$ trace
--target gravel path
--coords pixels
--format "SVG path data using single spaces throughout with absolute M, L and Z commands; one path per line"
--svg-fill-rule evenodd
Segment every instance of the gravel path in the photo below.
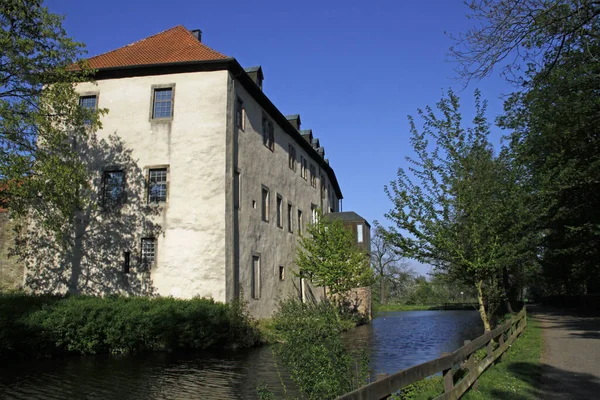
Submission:
M 542 374 L 540 399 L 600 399 L 600 316 L 585 314 L 570 310 L 558 310 L 550 308 L 540 308 L 536 307 L 532 310 L 534 318 L 540 320 L 544 342 L 542 357 Z

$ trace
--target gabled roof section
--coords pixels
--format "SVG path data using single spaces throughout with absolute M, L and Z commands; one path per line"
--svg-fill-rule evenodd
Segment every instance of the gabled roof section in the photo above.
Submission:
M 88 59 L 89 67 L 95 69 L 113 68 L 140 65 L 154 65 L 201 61 L 221 60 L 229 58 L 201 43 L 188 29 L 180 25 L 117 49 Z

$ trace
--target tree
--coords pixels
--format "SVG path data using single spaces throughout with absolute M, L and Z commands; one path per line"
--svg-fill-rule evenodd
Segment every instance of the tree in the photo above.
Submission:
M 406 157 L 411 166 L 407 170 L 399 169 L 397 179 L 384 188 L 394 207 L 385 216 L 395 224 L 387 231 L 396 247 L 408 257 L 434 265 L 437 271 L 447 274 L 451 279 L 468 284 L 476 289 L 480 314 L 485 330 L 490 330 L 489 314 L 498 297 L 498 280 L 499 272 L 498 253 L 502 245 L 498 229 L 501 203 L 499 188 L 499 168 L 488 139 L 489 125 L 485 117 L 486 103 L 481 100 L 479 91 L 475 93 L 476 112 L 472 127 L 463 128 L 458 97 L 450 90 L 437 105 L 441 118 L 429 107 L 418 112 L 423 120 L 422 133 L 417 128 L 414 118 L 410 117 L 412 144 L 417 158 Z
M 477 23 L 475 27 L 457 36 L 452 36 L 456 43 L 450 50 L 450 55 L 457 63 L 457 73 L 468 81 L 473 78 L 478 79 L 489 75 L 499 65 L 502 69 L 502 74 L 510 80 L 516 79 L 521 83 L 522 73 L 541 71 L 548 73 L 565 54 L 575 50 L 581 51 L 589 49 L 590 44 L 598 40 L 600 33 L 600 2 L 593 0 L 470 0 L 467 4 L 470 11 L 469 18 Z
M 98 111 L 79 107 L 75 84 L 90 80 L 90 71 L 86 70 L 83 64 L 74 65 L 82 53 L 82 45 L 70 40 L 61 26 L 61 17 L 50 13 L 40 0 L 5 0 L 0 3 L 0 109 L 0 177 L 2 184 L 0 201 L 6 205 L 16 217 L 28 213 L 46 227 L 59 234 L 65 221 L 72 219 L 84 200 L 78 193 L 90 184 L 86 169 L 76 152 L 76 143 L 90 131 L 99 127 Z
M 351 231 L 345 227 L 340 219 L 323 216 L 319 211 L 316 222 L 307 227 L 307 235 L 301 237 L 297 253 L 296 263 L 298 268 L 296 275 L 309 278 L 316 285 L 326 287 L 331 294 L 342 294 L 353 288 L 368 286 L 372 283 L 372 274 L 368 257 L 357 248 L 354 241 L 354 237 Z
M 534 85 L 527 92 L 514 94 L 505 105 L 506 115 L 499 121 L 503 127 L 511 131 L 511 149 L 516 164 L 527 171 L 527 184 L 531 187 L 534 221 L 540 240 L 538 255 L 550 292 L 575 294 L 600 291 L 600 271 L 598 267 L 600 256 L 600 171 L 600 124 L 598 91 L 600 87 L 600 61 L 596 56 L 600 50 L 600 45 L 596 44 L 586 49 L 564 52 L 560 60 L 539 73 L 530 75 Z
M 411 277 L 412 272 L 408 270 L 408 264 L 404 263 L 400 263 L 402 257 L 395 252 L 392 244 L 388 239 L 383 228 L 376 223 L 371 242 L 371 262 L 375 275 L 378 277 L 380 289 L 380 304 L 387 304 L 386 287 L 386 282 L 396 287 Z

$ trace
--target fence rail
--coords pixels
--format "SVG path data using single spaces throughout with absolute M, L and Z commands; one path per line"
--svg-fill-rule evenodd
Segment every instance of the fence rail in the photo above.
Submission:
M 410 384 L 441 372 L 443 376 L 444 393 L 436 398 L 447 400 L 460 398 L 472 385 L 476 383 L 478 378 L 496 359 L 502 355 L 524 330 L 527 324 L 526 307 L 520 313 L 495 329 L 486 333 L 453 352 L 424 363 L 401 371 L 378 380 L 354 391 L 338 397 L 337 400 L 376 400 L 385 399 Z M 459 367 L 465 362 L 468 373 L 455 383 L 453 374 L 457 366 Z M 475 358 L 475 352 L 486 346 L 487 353 L 486 357 L 478 362 Z M 499 345 L 494 351 L 494 343 Z

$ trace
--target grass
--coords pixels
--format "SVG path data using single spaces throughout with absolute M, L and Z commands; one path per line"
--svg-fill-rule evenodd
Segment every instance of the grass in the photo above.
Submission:
M 477 390 L 470 389 L 462 398 L 467 400 L 500 399 L 537 399 L 540 395 L 539 391 L 541 374 L 541 362 L 540 362 L 542 347 L 541 329 L 537 321 L 530 318 L 526 329 L 497 363 L 489 367 L 479 378 L 479 386 Z
M 394 304 L 383 304 L 373 303 L 373 310 L 375 313 L 382 312 L 407 311 L 432 310 L 436 309 L 440 306 L 430 305 L 416 305 Z

